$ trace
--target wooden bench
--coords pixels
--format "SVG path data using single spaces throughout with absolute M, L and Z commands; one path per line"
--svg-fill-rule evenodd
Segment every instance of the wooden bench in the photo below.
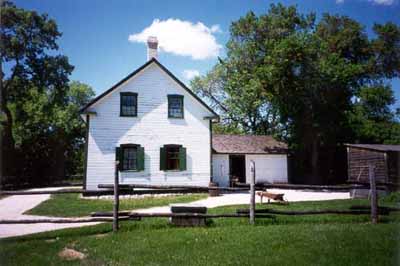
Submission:
M 171 217 L 170 220 L 171 223 L 177 226 L 205 226 L 206 224 L 206 218 L 202 217 Z M 171 204 L 170 207 L 172 213 L 193 213 L 206 214 L 207 212 L 207 208 L 203 206 L 195 206 L 180 204 Z
M 268 198 L 268 202 L 269 204 L 271 199 L 280 202 L 285 202 L 283 198 L 284 194 L 271 193 L 266 191 L 259 191 L 255 193 L 260 197 L 261 197 L 261 203 L 263 203 L 263 197 L 264 197 Z

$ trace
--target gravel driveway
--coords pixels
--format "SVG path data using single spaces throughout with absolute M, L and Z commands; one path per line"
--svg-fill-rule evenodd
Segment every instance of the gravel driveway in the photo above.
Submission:
M 284 199 L 289 202 L 306 201 L 318 201 L 338 199 L 350 199 L 350 192 L 319 192 L 296 190 L 272 189 L 268 189 L 268 192 L 284 194 Z M 221 206 L 234 205 L 245 204 L 249 204 L 250 198 L 250 194 L 247 192 L 243 193 L 237 193 L 223 194 L 222 196 L 214 197 L 210 197 L 190 203 L 190 205 L 200 206 L 204 206 L 208 208 L 213 208 Z M 148 213 L 155 212 L 159 212 L 166 213 L 170 212 L 169 206 L 164 206 L 162 207 L 156 207 L 145 209 L 135 210 L 138 212 Z M 256 194 L 256 202 L 259 203 L 261 199 Z M 264 196 L 263 202 L 268 201 Z
M 23 213 L 33 208 L 42 202 L 50 198 L 50 195 L 24 195 L 22 196 L 10 196 L 0 200 L 0 219 L 33 219 L 52 218 L 52 217 L 25 215 Z M 25 235 L 35 233 L 60 229 L 87 226 L 99 223 L 56 224 L 50 223 L 42 223 L 38 224 L 0 224 L 0 238 Z M 290 190 L 271 189 L 270 192 L 277 193 L 285 193 L 284 199 L 290 202 L 301 201 L 313 201 L 337 199 L 346 199 L 350 198 L 349 192 L 317 192 Z M 249 193 L 224 194 L 218 197 L 210 197 L 190 203 L 194 205 L 203 206 L 210 208 L 221 206 L 241 204 L 248 204 L 250 199 Z M 135 211 L 144 213 L 155 212 L 161 212 L 166 213 L 170 211 L 169 206 L 163 206 L 137 210 Z M 36 189 L 39 190 L 58 190 L 63 188 L 59 187 L 57 188 Z M 255 201 L 259 202 L 260 198 L 257 196 Z
M 42 202 L 50 198 L 49 194 L 45 195 L 25 195 L 9 196 L 0 200 L 0 219 L 4 220 L 7 219 L 39 219 L 52 218 L 52 217 L 28 215 L 24 215 L 23 213 L 33 208 Z M 67 228 L 79 227 L 93 225 L 98 223 L 82 223 L 66 224 L 44 223 L 39 223 L 37 224 L 0 224 L 0 238 L 4 238 L 14 236 L 18 236 L 41 232 Z M 58 187 L 56 188 L 47 188 L 31 189 L 31 191 L 40 190 L 47 190 L 51 191 L 63 189 L 65 187 Z

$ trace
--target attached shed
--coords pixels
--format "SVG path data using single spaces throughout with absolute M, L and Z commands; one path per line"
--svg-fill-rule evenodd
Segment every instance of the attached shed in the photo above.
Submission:
M 254 135 L 212 135 L 212 181 L 217 183 L 221 186 L 232 186 L 236 183 L 250 183 L 251 174 L 250 169 L 250 162 L 254 160 L 256 168 L 256 183 L 288 183 L 287 152 L 287 145 L 274 139 L 272 136 L 264 135 L 252 136 Z
M 375 176 L 377 182 L 383 182 L 400 183 L 400 145 L 363 144 L 347 144 L 348 170 L 348 181 L 369 182 L 369 177 L 368 168 L 371 163 L 375 166 Z

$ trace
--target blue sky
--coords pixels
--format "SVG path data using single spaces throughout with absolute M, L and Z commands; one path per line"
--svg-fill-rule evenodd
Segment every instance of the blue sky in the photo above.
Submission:
M 193 1 L 184 0 L 178 1 L 143 1 L 69 0 L 65 1 L 53 0 L 16 0 L 16 4 L 27 9 L 33 9 L 43 13 L 48 13 L 50 17 L 55 19 L 63 35 L 59 41 L 60 52 L 68 56 L 75 69 L 71 78 L 91 85 L 98 95 L 123 78 L 138 67 L 146 62 L 146 45 L 142 42 L 147 33 L 158 33 L 161 48 L 159 55 L 159 60 L 184 82 L 188 84 L 188 77 L 198 74 L 204 74 L 215 64 L 217 55 L 223 57 L 225 53 L 224 49 L 229 36 L 229 29 L 230 23 L 244 15 L 251 10 L 257 14 L 265 13 L 268 9 L 270 4 L 278 1 L 249 1 L 229 0 L 209 1 L 205 0 Z M 374 22 L 383 23 L 390 21 L 400 25 L 400 0 L 314 0 L 292 1 L 280 1 L 286 5 L 297 5 L 302 13 L 316 12 L 319 17 L 325 12 L 350 16 L 365 25 L 369 35 Z M 397 100 L 396 106 L 400 107 L 400 80 L 392 80 Z M 187 48 L 181 49 L 180 45 Z

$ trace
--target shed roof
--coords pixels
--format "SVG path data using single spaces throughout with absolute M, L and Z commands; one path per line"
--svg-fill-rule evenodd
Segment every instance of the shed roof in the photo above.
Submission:
M 285 143 L 275 140 L 272 136 L 268 135 L 221 135 L 215 134 L 212 138 L 212 145 L 214 153 L 235 154 L 287 154 L 287 146 Z
M 400 145 L 394 145 L 376 144 L 346 144 L 346 146 L 351 147 L 373 150 L 386 152 L 389 151 L 395 151 L 400 152 Z

